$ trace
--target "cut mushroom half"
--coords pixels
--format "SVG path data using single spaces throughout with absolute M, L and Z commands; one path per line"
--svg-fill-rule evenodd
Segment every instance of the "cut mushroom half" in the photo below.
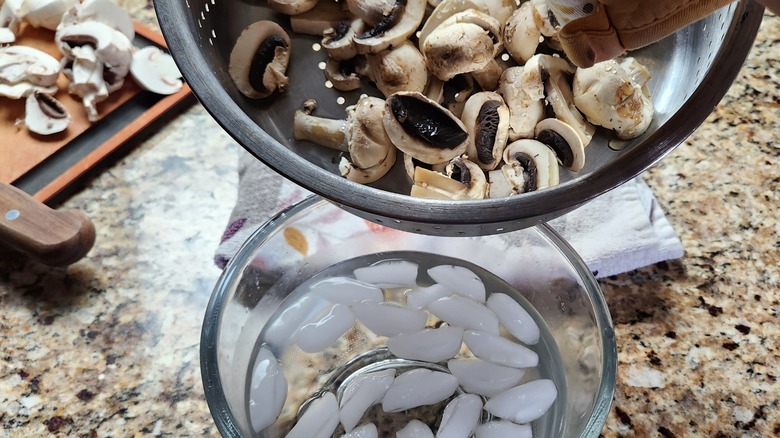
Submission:
M 425 91 L 429 75 L 425 65 L 425 61 L 415 45 L 407 40 L 401 44 L 378 54 L 367 54 L 370 78 L 385 97 L 400 91 L 421 92 Z
M 461 121 L 445 108 L 418 92 L 399 92 L 391 95 L 385 100 L 384 126 L 389 137 L 398 149 L 425 163 L 434 164 L 448 161 L 464 153 L 468 140 L 468 131 Z
M 354 41 L 354 36 L 361 32 L 363 25 L 363 20 L 356 19 L 351 21 L 342 21 L 337 27 L 326 30 L 323 36 L 322 45 L 323 49 L 327 52 L 329 57 L 338 60 L 344 60 L 352 58 L 358 53 Z
M 383 119 L 385 108 L 385 101 L 379 98 L 363 95 L 354 106 L 347 107 L 347 120 L 337 120 L 318 117 L 311 115 L 317 104 L 310 101 L 300 110 L 296 111 L 294 118 L 294 135 L 297 140 L 305 140 L 334 149 L 349 153 L 349 160 L 342 160 L 340 166 L 342 175 L 353 181 L 364 183 L 374 182 L 385 174 L 395 162 L 396 153 L 395 148 L 384 130 Z
M 112 0 L 85 0 L 69 10 L 63 15 L 57 28 L 60 29 L 71 26 L 75 24 L 89 22 L 98 22 L 122 33 L 128 40 L 132 41 L 135 36 L 135 30 L 133 22 L 128 12 Z
M 25 104 L 25 124 L 28 130 L 36 134 L 45 136 L 59 133 L 65 130 L 71 122 L 71 118 L 64 106 L 52 96 L 38 92 L 34 92 L 27 97 Z
M 523 138 L 529 138 L 533 137 L 535 127 L 544 116 L 543 92 L 540 97 L 533 97 L 526 90 L 535 86 L 529 84 L 529 80 L 534 80 L 525 74 L 525 69 L 530 67 L 515 66 L 508 68 L 503 72 L 499 82 L 498 92 L 503 98 L 509 110 L 509 128 L 508 137 L 510 142 Z M 539 85 L 541 84 L 540 76 L 536 75 Z
M 412 182 L 414 179 L 414 175 L 417 167 L 423 167 L 423 168 L 437 172 L 444 173 L 448 162 L 434 164 L 430 164 L 424 163 L 414 158 L 410 155 L 403 153 L 402 152 L 404 169 Z
M 393 12 L 397 5 L 396 0 L 345 0 L 346 8 L 353 16 L 365 22 L 368 26 L 373 27 L 387 19 Z
M 517 194 L 535 191 L 557 185 L 559 181 L 558 163 L 555 153 L 546 145 L 536 140 L 530 139 L 522 139 L 509 144 L 504 152 L 504 164 L 501 169 L 509 184 L 512 188 L 512 193 Z
M 330 81 L 334 88 L 340 91 L 350 91 L 355 90 L 361 87 L 361 77 L 358 71 L 360 68 L 360 64 L 364 64 L 368 61 L 361 54 L 353 58 L 345 60 L 337 60 L 332 58 L 328 58 L 325 65 L 324 74 L 326 78 Z
M 502 158 L 503 151 L 507 143 L 509 128 L 509 110 L 501 96 L 494 92 L 479 92 L 470 97 L 465 105 L 461 119 L 469 132 L 468 144 L 466 150 L 466 154 L 480 169 L 491 170 L 497 167 Z
M 156 47 L 152 46 L 148 46 L 139 50 L 134 53 L 130 71 L 135 80 L 145 89 L 152 92 L 163 95 L 169 95 L 178 92 L 183 86 L 181 75 L 172 57 Z
M 261 20 L 250 25 L 241 34 L 231 52 L 230 63 L 228 69 L 230 75 L 240 92 L 249 98 L 264 98 L 276 91 L 284 91 L 289 81 L 285 74 L 289 61 L 291 45 L 289 36 L 278 24 L 267 20 Z
M 598 63 L 590 68 L 578 69 L 574 77 L 574 102 L 590 122 L 614 131 L 620 139 L 632 139 L 644 133 L 652 120 L 654 109 L 652 101 L 643 91 L 644 84 L 640 84 L 633 81 L 631 75 L 615 60 Z M 634 67 L 635 75 L 641 80 L 643 75 L 639 67 Z
M 486 176 L 482 169 L 475 163 L 464 157 L 456 157 L 447 164 L 445 171 L 446 175 L 450 178 L 458 181 L 466 187 L 465 191 L 461 193 L 458 199 L 483 199 L 487 197 L 489 188 Z
M 533 8 L 530 2 L 524 2 L 519 7 L 512 15 L 507 22 L 504 29 L 504 47 L 513 59 L 520 64 L 525 64 L 535 53 L 542 35 L 535 21 Z
M 425 41 L 432 31 L 453 15 L 470 9 L 482 12 L 494 18 L 503 24 L 513 12 L 516 6 L 514 0 L 442 0 L 435 8 L 428 17 L 419 33 L 418 41 L 419 47 L 422 47 Z
M 424 19 L 426 0 L 396 0 L 395 6 L 377 24 L 365 30 L 354 38 L 358 53 L 378 53 L 388 48 L 397 46 L 410 37 L 417 29 Z
M 535 132 L 535 139 L 550 147 L 555 153 L 560 164 L 564 167 L 575 172 L 581 170 L 585 161 L 585 156 L 584 147 L 581 139 L 575 130 L 569 125 L 557 119 L 549 118 L 543 120 L 536 125 Z
M 332 0 L 319 0 L 315 7 L 306 12 L 296 15 L 290 17 L 290 27 L 295 34 L 301 34 L 319 36 L 324 36 L 325 32 L 331 29 L 336 29 L 342 22 L 350 22 L 352 19 L 347 12 L 340 7 L 340 4 Z

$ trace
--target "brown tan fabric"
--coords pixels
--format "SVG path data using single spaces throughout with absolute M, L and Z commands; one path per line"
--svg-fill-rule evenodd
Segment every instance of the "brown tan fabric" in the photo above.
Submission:
M 597 62 L 614 58 L 626 51 L 639 48 L 657 41 L 679 29 L 710 14 L 735 0 L 604 0 L 596 4 L 594 11 L 591 15 L 574 20 L 562 27 L 559 36 L 562 45 L 569 59 L 580 67 L 588 67 Z

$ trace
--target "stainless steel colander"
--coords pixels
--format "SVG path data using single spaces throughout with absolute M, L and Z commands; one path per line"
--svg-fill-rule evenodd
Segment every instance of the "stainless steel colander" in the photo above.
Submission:
M 737 2 L 653 45 L 632 54 L 652 72 L 650 87 L 656 110 L 654 120 L 647 132 L 618 151 L 610 149 L 606 135 L 598 133 L 586 150 L 586 166 L 576 174 L 562 169 L 561 184 L 553 188 L 502 199 L 471 201 L 448 201 L 413 198 L 407 195 L 410 184 L 400 160 L 386 177 L 369 187 L 351 182 L 338 175 L 339 153 L 313 144 L 297 142 L 293 139 L 293 114 L 307 98 L 315 98 L 319 102 L 318 117 L 345 118 L 344 108 L 356 101 L 361 93 L 380 95 L 378 91 L 370 88 L 346 93 L 326 88 L 325 79 L 318 65 L 326 55 L 313 49 L 319 38 L 295 35 L 289 30 L 289 18 L 271 11 L 262 0 L 155 0 L 155 6 L 162 29 L 176 62 L 198 98 L 219 124 L 247 150 L 282 175 L 365 219 L 407 231 L 438 235 L 486 235 L 524 228 L 548 221 L 629 180 L 658 161 L 680 143 L 701 124 L 728 90 L 752 46 L 763 15 L 763 8 L 751 1 Z M 290 82 L 287 92 L 269 99 L 257 101 L 245 98 L 237 90 L 227 72 L 230 51 L 240 32 L 248 25 L 262 18 L 279 22 L 293 37 L 291 61 L 288 71 Z

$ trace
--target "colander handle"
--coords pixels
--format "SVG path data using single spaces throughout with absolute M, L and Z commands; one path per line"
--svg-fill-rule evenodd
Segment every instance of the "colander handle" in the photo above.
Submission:
M 7 246 L 23 253 L 32 259 L 49 266 L 62 266 L 71 264 L 83 258 L 95 243 L 95 229 L 93 224 L 84 213 L 74 210 L 55 210 L 37 201 L 21 190 L 8 184 L 0 183 L 0 246 Z

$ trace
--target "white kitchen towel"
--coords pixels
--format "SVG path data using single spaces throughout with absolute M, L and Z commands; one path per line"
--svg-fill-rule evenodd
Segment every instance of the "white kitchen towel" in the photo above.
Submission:
M 638 177 L 548 223 L 576 250 L 596 276 L 600 278 L 626 272 L 662 261 L 683 257 L 682 245 L 650 189 L 642 179 Z M 311 193 L 280 176 L 247 153 L 240 152 L 238 199 L 215 256 L 217 266 L 223 267 L 255 230 L 279 211 L 308 197 Z

